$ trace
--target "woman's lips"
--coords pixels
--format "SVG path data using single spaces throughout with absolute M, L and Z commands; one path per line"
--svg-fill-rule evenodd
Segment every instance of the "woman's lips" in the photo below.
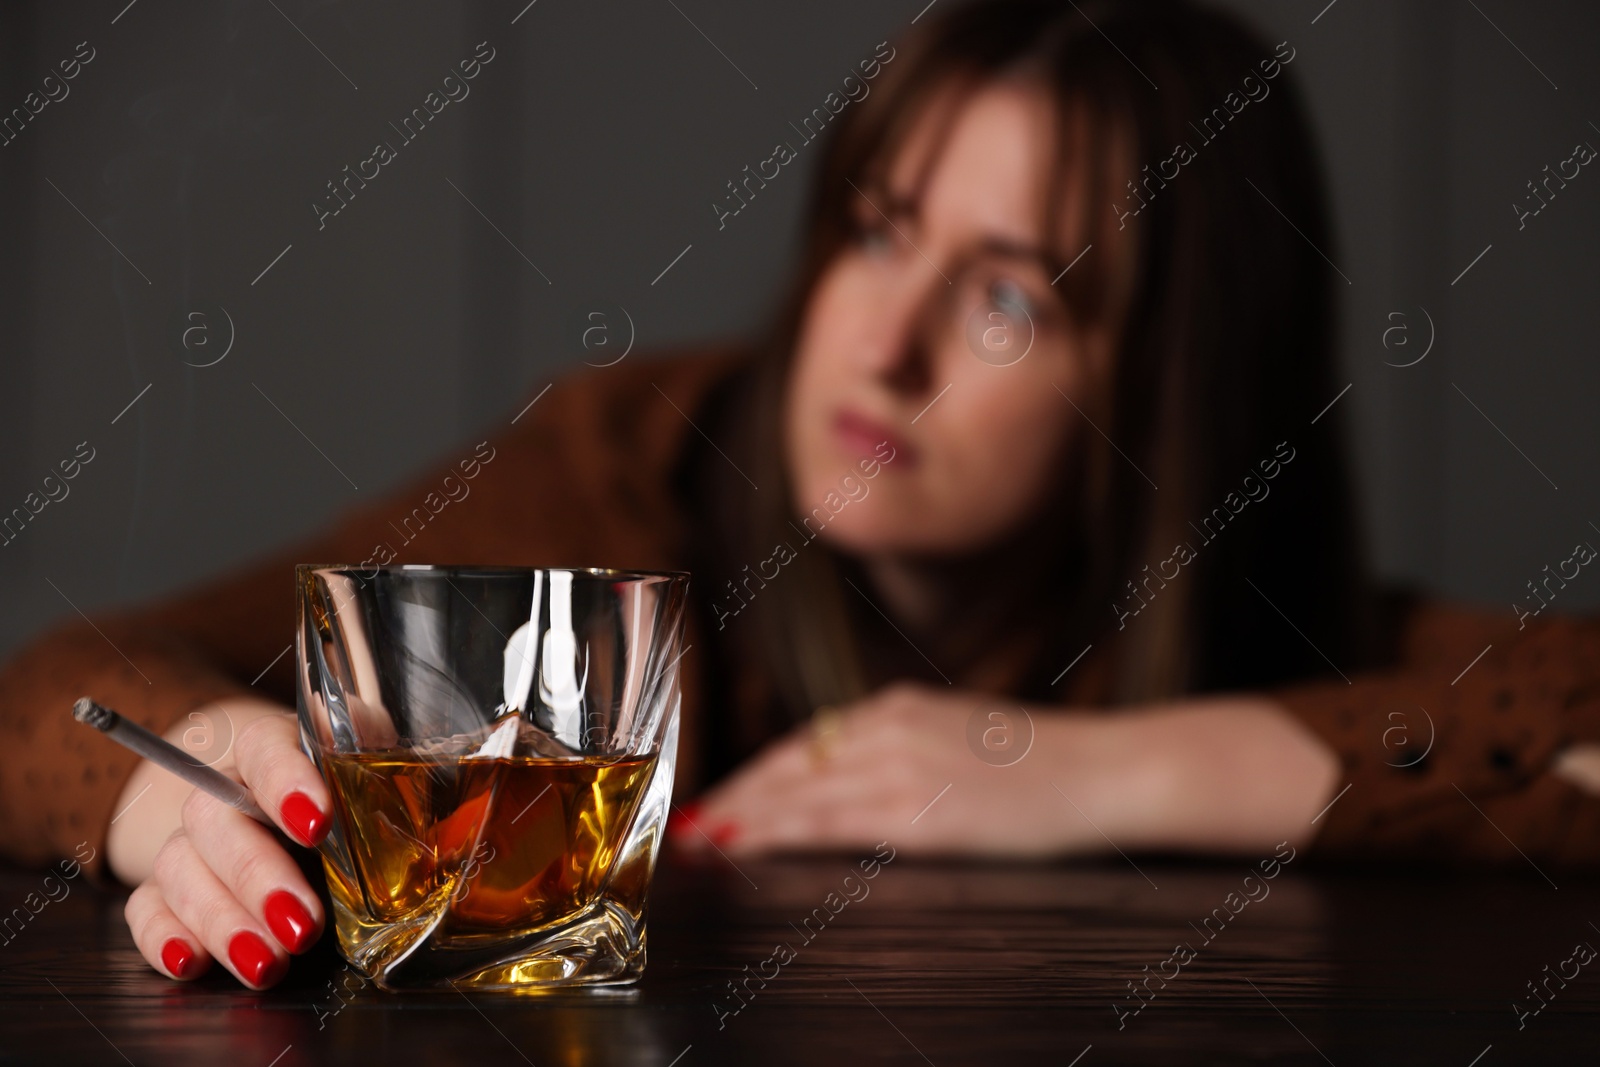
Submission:
M 886 445 L 892 451 L 893 463 L 898 468 L 908 468 L 915 465 L 917 457 L 916 449 L 886 425 L 849 409 L 840 409 L 833 421 L 833 429 L 836 440 L 846 452 L 859 457 L 875 457 L 883 461 L 884 456 L 879 454 L 879 449 Z

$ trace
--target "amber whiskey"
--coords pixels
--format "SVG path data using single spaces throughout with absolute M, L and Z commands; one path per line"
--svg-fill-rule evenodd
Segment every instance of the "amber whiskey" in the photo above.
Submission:
M 585 911 L 603 890 L 651 777 L 656 757 L 552 758 L 530 756 L 436 758 L 409 752 L 324 755 L 324 762 L 354 868 L 347 877 L 330 865 L 330 891 L 344 909 L 373 923 L 404 922 L 444 910 L 436 933 L 443 937 L 514 933 L 552 926 Z

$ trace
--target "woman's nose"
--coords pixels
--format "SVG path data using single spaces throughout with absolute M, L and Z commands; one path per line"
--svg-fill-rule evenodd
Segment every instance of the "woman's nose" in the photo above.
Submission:
M 937 271 L 924 264 L 924 270 L 910 272 L 889 291 L 880 295 L 866 311 L 868 325 L 859 357 L 867 370 L 889 388 L 898 393 L 916 395 L 927 388 L 932 374 L 932 361 L 938 345 L 938 333 L 947 282 Z

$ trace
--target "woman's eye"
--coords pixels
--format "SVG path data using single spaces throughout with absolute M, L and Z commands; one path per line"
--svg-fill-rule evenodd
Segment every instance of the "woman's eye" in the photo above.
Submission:
M 1036 313 L 1036 305 L 1030 296 L 1016 283 L 1006 279 L 1000 279 L 990 285 L 988 297 L 989 301 L 1002 312 L 1010 316 L 1018 316 L 1032 320 Z
M 887 233 L 880 227 L 863 226 L 858 229 L 857 238 L 858 243 L 863 250 L 870 255 L 879 255 L 886 254 L 892 250 L 893 245 Z

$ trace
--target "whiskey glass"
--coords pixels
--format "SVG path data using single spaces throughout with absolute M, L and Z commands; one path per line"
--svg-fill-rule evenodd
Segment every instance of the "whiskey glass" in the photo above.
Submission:
M 334 795 L 333 826 L 321 846 L 340 953 L 358 970 L 384 990 L 441 987 L 530 992 L 559 986 L 633 983 L 645 967 L 646 897 L 670 805 L 681 698 L 678 671 L 689 577 L 686 573 L 504 567 L 300 565 L 297 569 L 297 706 L 302 743 Z

